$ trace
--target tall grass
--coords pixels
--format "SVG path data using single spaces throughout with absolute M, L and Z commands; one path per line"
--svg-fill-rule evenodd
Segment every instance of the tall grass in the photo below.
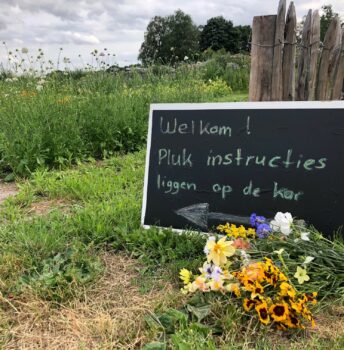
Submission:
M 136 72 L 129 74 L 113 74 L 103 71 L 74 74 L 50 74 L 43 79 L 25 76 L 0 80 L 0 170 L 13 172 L 20 175 L 25 175 L 41 167 L 57 167 L 71 164 L 89 157 L 102 158 L 117 152 L 129 152 L 138 150 L 145 142 L 149 104 L 161 102 L 207 102 L 227 99 L 230 100 L 231 90 L 223 80 L 204 81 L 197 70 L 181 67 L 170 73 L 154 74 L 153 69 L 145 71 L 144 75 Z

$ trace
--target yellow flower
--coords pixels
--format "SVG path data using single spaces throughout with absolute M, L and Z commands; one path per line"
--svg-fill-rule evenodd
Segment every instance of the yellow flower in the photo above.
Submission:
M 284 282 L 288 281 L 288 279 L 284 273 L 282 272 L 280 272 L 279 275 L 279 281 Z
M 226 241 L 226 237 L 222 237 L 217 243 L 213 240 L 208 240 L 206 247 L 209 251 L 209 253 L 207 257 L 208 262 L 213 261 L 214 265 L 220 266 L 227 263 L 227 257 L 229 257 L 235 254 L 235 248 L 231 245 L 234 243 L 230 241 Z
M 317 302 L 316 298 L 318 294 L 317 292 L 312 292 L 314 293 L 308 293 L 304 294 L 304 299 L 306 302 L 310 302 L 315 305 Z
M 243 305 L 243 306 L 245 310 L 245 311 L 249 312 L 250 310 L 254 308 L 257 303 L 257 301 L 255 300 L 250 299 L 246 298 L 244 298 Z
M 297 314 L 301 314 L 303 309 L 304 302 L 299 300 L 300 301 L 295 302 L 291 301 L 290 303 L 291 307 Z
M 248 238 L 249 236 L 254 237 L 256 236 L 256 230 L 252 228 L 248 228 L 247 230 L 247 234 Z
M 290 328 L 299 328 L 303 329 L 305 328 L 301 323 L 299 319 L 298 319 L 296 315 L 289 314 L 285 321 L 284 320 L 284 324 Z
M 218 231 L 227 233 L 230 231 L 229 224 L 229 223 L 224 224 L 226 225 L 219 225 L 217 226 L 217 230 L 220 230 Z
M 229 292 L 233 293 L 236 297 L 240 297 L 241 295 L 240 288 L 238 283 L 230 283 L 225 286 L 225 289 Z
M 208 284 L 208 285 L 212 291 L 218 291 L 223 289 L 223 283 L 224 283 L 223 279 L 220 279 L 216 280 L 211 280 Z
M 295 298 L 296 294 L 296 292 L 294 288 L 288 283 L 286 282 L 282 282 L 280 286 L 281 291 L 280 294 L 282 296 L 289 296 L 291 298 Z
M 256 312 L 257 311 L 259 318 L 260 322 L 266 325 L 270 322 L 270 316 L 269 318 L 268 308 L 266 302 L 263 302 L 259 304 L 255 307 Z
M 184 285 L 186 285 L 190 283 L 190 281 L 192 274 L 190 271 L 184 268 L 180 270 L 179 276 L 182 281 L 183 281 Z
M 303 284 L 305 281 L 309 281 L 310 279 L 310 278 L 307 274 L 307 273 L 306 269 L 304 269 L 298 266 L 297 269 L 296 274 L 295 272 L 294 276 L 298 281 L 299 284 Z
M 285 303 L 281 303 L 279 304 L 274 304 L 270 306 L 269 311 L 270 314 L 272 318 L 276 321 L 280 322 L 286 320 L 289 314 L 289 309 L 287 304 Z
M 264 288 L 260 283 L 256 281 L 252 291 L 251 296 L 252 299 L 263 294 L 264 294 Z

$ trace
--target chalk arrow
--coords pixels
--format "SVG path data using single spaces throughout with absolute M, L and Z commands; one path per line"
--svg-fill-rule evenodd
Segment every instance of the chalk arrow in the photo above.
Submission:
M 229 214 L 214 212 L 209 212 L 209 203 L 200 203 L 192 205 L 176 210 L 175 212 L 176 214 L 185 218 L 190 222 L 195 224 L 203 229 L 208 229 L 208 221 L 212 219 L 224 222 L 228 222 L 237 224 L 241 224 L 250 225 L 250 218 L 248 217 L 240 216 Z

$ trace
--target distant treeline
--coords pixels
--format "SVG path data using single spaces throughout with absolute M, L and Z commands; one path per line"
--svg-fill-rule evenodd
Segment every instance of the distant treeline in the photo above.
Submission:
M 233 54 L 249 51 L 249 45 L 251 30 L 251 26 L 234 26 L 232 21 L 228 20 L 221 16 L 210 18 L 204 26 L 196 26 L 189 15 L 180 10 L 171 15 L 163 17 L 159 16 L 155 16 L 150 22 L 147 27 L 144 41 L 141 46 L 139 57 L 143 64 L 150 64 L 154 63 L 171 64 L 182 61 L 195 61 L 208 49 L 215 51 L 222 49 Z

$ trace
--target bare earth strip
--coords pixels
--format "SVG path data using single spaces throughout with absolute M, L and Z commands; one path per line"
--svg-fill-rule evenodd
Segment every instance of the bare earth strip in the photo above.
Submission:
M 0 204 L 8 197 L 16 195 L 19 191 L 17 187 L 14 183 L 6 183 L 0 182 Z
M 140 348 L 147 340 L 147 334 L 144 329 L 144 315 L 153 312 L 157 305 L 167 305 L 171 302 L 173 289 L 169 283 L 162 284 L 158 280 L 159 288 L 153 285 L 148 293 L 142 294 L 139 287 L 133 284 L 133 279 L 139 278 L 139 271 L 140 266 L 138 262 L 123 255 L 106 253 L 102 258 L 106 266 L 106 272 L 100 281 L 95 284 L 93 289 L 85 293 L 85 301 L 74 301 L 69 305 L 56 308 L 47 302 L 33 298 L 26 301 L 11 300 L 11 307 L 6 307 L 6 313 L 0 314 L 0 328 L 7 328 L 7 334 L 1 336 L 5 339 L 5 349 L 107 349 L 129 349 Z

